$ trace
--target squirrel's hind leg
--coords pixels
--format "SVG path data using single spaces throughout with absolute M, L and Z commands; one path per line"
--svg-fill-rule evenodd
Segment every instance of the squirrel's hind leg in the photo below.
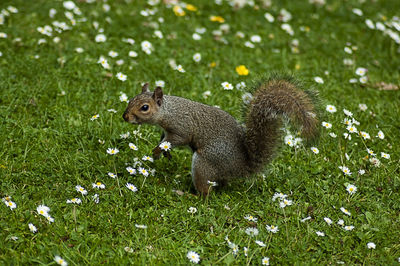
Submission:
M 192 179 L 195 187 L 198 192 L 204 196 L 207 196 L 211 190 L 214 185 L 221 185 L 217 183 L 215 184 L 213 183 L 218 181 L 218 169 L 200 154 L 198 152 L 194 152 L 192 160 Z

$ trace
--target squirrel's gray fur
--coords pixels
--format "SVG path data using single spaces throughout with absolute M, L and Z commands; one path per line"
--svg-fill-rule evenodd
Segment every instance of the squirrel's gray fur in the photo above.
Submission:
M 315 115 L 314 106 L 310 97 L 293 83 L 287 80 L 280 79 L 263 81 L 254 92 L 246 114 L 245 126 L 242 125 L 226 112 L 221 109 L 179 97 L 163 95 L 162 89 L 157 87 L 154 92 L 149 92 L 147 83 L 142 89 L 142 93 L 131 99 L 123 116 L 126 121 L 135 124 L 145 123 L 158 125 L 164 129 L 164 137 L 160 142 L 167 141 L 173 146 L 189 145 L 194 152 L 192 160 L 192 179 L 197 190 L 204 195 L 208 194 L 210 187 L 209 181 L 224 184 L 232 178 L 249 176 L 262 170 L 265 165 L 271 160 L 279 144 L 281 134 L 282 114 L 302 126 L 302 134 L 307 137 L 312 137 L 316 135 L 318 122 Z M 158 145 L 152 152 L 156 160 L 163 153 L 169 157 L 169 152 L 163 152 Z

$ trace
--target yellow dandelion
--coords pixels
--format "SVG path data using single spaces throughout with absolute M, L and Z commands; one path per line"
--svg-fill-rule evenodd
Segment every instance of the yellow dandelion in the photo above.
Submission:
M 195 6 L 191 4 L 187 4 L 186 7 L 187 10 L 195 12 L 196 10 L 197 12 L 197 7 L 195 7 Z
M 215 22 L 224 23 L 225 21 L 225 19 L 223 17 L 219 16 L 210 16 L 210 21 Z
M 249 74 L 249 70 L 245 67 L 247 66 L 241 65 L 236 67 L 236 71 L 241 77 L 242 75 L 247 76 Z

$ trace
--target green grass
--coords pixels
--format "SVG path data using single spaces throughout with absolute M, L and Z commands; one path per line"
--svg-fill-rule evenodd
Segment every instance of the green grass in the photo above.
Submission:
M 400 45 L 381 31 L 369 29 L 364 21 L 387 22 L 399 15 L 400 2 L 395 0 L 361 3 L 357 1 L 328 1 L 324 6 L 316 6 L 304 1 L 273 1 L 271 8 L 249 6 L 235 10 L 225 0 L 221 6 L 211 1 L 192 2 L 199 9 L 182 17 L 175 16 L 171 8 L 161 3 L 152 7 L 145 2 L 131 1 L 107 1 L 111 8 L 108 13 L 102 9 L 103 2 L 88 3 L 76 1 L 83 15 L 75 15 L 76 25 L 67 30 L 49 37 L 38 33 L 37 27 L 51 24 L 55 20 L 70 24 L 61 1 L 43 1 L 3 0 L 0 4 L 0 11 L 11 5 L 18 9 L 18 13 L 11 13 L 0 28 L 9 37 L 0 39 L 0 144 L 0 197 L 10 196 L 18 207 L 12 210 L 4 204 L 0 204 L 0 264 L 54 264 L 54 256 L 59 255 L 71 265 L 98 264 L 189 264 L 186 254 L 189 250 L 199 253 L 202 264 L 261 264 L 262 257 L 269 257 L 272 264 L 329 264 L 333 263 L 381 265 L 397 264 L 400 256 L 400 179 L 399 160 L 400 96 L 398 90 L 380 91 L 374 85 L 379 82 L 400 84 Z M 295 149 L 283 144 L 279 154 L 263 174 L 249 180 L 238 180 L 205 199 L 194 195 L 190 172 L 191 152 L 187 149 L 173 149 L 171 161 L 164 158 L 154 162 L 142 162 L 145 168 L 157 171 L 145 179 L 142 175 L 130 176 L 125 168 L 150 153 L 159 140 L 160 130 L 151 126 L 133 126 L 123 121 L 122 116 L 127 104 L 119 100 L 120 91 L 131 97 L 139 93 L 142 82 L 165 81 L 164 93 L 185 97 L 211 105 L 217 105 L 237 118 L 241 118 L 242 90 L 224 91 L 220 84 L 226 80 L 234 85 L 242 81 L 248 84 L 258 76 L 278 71 L 292 74 L 303 81 L 305 86 L 319 91 L 323 109 L 321 120 L 332 123 L 332 129 L 322 128 L 319 140 L 312 144 L 320 150 L 315 155 L 306 144 Z M 344 139 L 343 108 L 350 110 L 361 124 L 356 127 L 371 134 L 371 139 L 365 140 L 353 133 L 351 141 Z M 231 28 L 221 36 L 228 44 L 214 38 L 212 32 L 221 25 L 208 19 L 212 15 L 220 15 Z M 277 17 L 283 7 L 294 16 L 289 22 L 294 31 L 293 37 L 283 31 Z M 271 199 L 275 192 L 286 193 L 294 204 L 283 208 Z M 352 84 L 348 80 L 359 77 L 354 72 L 359 67 L 368 68 L 368 82 Z M 50 224 L 35 211 L 40 204 L 48 206 L 55 222 Z M 92 25 L 97 20 L 108 40 L 97 44 L 94 39 L 98 32 Z M 373 150 L 381 162 L 381 167 L 374 167 L 367 158 L 366 147 Z M 252 49 L 243 45 L 255 33 L 263 39 Z M 149 56 L 141 50 L 140 42 L 149 40 L 155 48 Z M 234 69 L 239 65 L 245 65 L 250 71 L 249 76 L 239 76 Z M 170 58 L 183 66 L 186 72 L 181 74 L 169 66 Z M 192 35 L 198 27 L 207 28 L 200 41 L 193 40 Z M 97 63 L 101 54 L 107 58 L 112 68 L 107 70 Z M 244 231 L 249 227 L 258 227 L 259 235 L 251 238 Z M 347 232 L 336 223 L 340 219 L 355 228 Z M 235 257 L 225 238 L 239 246 L 239 252 Z M 148 8 L 157 10 L 155 15 L 144 17 L 139 12 Z M 273 224 L 279 227 L 278 234 L 269 233 L 264 226 Z M 358 189 L 353 196 L 346 191 L 346 184 L 354 184 Z M 156 22 L 164 36 L 161 40 L 153 35 Z M 88 195 L 82 196 L 75 189 L 76 184 L 88 189 Z M 65 200 L 78 197 L 83 201 L 80 205 L 67 204 Z M 349 167 L 353 175 L 345 176 L 338 167 L 344 165 Z M 325 111 L 327 103 L 336 106 L 338 112 L 331 114 Z M 115 156 L 107 155 L 106 149 L 116 147 L 121 151 Z M 105 190 L 93 189 L 91 184 L 99 181 L 105 184 Z M 294 38 L 299 41 L 298 53 L 292 52 L 291 43 Z M 277 19 L 271 24 L 263 17 L 267 11 Z M 124 186 L 128 182 L 137 186 L 138 192 L 131 192 Z M 114 76 L 119 72 L 126 74 L 128 79 L 124 83 Z M 196 64 L 192 59 L 193 53 L 201 53 L 202 60 Z M 345 46 L 357 46 L 351 55 L 344 53 Z M 35 233 L 29 232 L 28 223 L 33 223 L 39 230 Z M 348 67 L 343 64 L 343 58 L 353 59 L 354 64 Z M 113 59 L 107 55 L 110 50 L 118 51 L 119 56 Z M 243 219 L 248 214 L 258 218 L 256 223 Z M 134 45 L 122 42 L 122 38 L 134 38 Z M 379 129 L 386 135 L 383 140 L 375 137 Z M 347 216 L 340 211 L 341 206 L 348 209 L 352 216 Z M 351 11 L 357 7 L 364 12 L 361 17 Z M 139 56 L 131 59 L 127 53 L 133 49 Z M 54 18 L 48 16 L 50 8 L 58 10 Z M 118 173 L 118 180 L 108 177 L 107 172 Z M 313 81 L 316 76 L 323 77 L 324 85 Z M 138 151 L 129 150 L 130 141 L 138 146 Z M 97 205 L 91 198 L 97 192 L 100 201 Z M 367 249 L 367 242 L 376 243 L 376 249 Z M 359 109 L 360 102 L 369 106 L 365 112 Z M 382 151 L 391 155 L 389 160 L 380 157 Z M 208 89 L 212 95 L 206 99 L 201 95 Z M 130 132 L 129 139 L 121 139 L 120 134 Z M 188 213 L 189 206 L 197 208 L 196 214 Z M 246 34 L 243 39 L 236 37 L 238 30 Z M 267 247 L 258 246 L 253 240 L 263 241 Z M 334 222 L 330 226 L 323 220 L 327 216 Z M 84 53 L 76 53 L 76 47 L 83 47 Z M 317 236 L 316 231 L 324 231 L 325 237 Z M 135 224 L 146 225 L 147 229 L 136 228 Z M 117 66 L 117 59 L 124 59 L 124 64 Z M 89 120 L 94 114 L 99 114 L 98 120 Z M 248 257 L 244 255 L 243 247 L 248 247 Z M 38 44 L 39 39 L 48 40 L 45 44 Z M 57 36 L 61 39 L 57 44 L 52 40 Z M 133 252 L 124 251 L 125 246 L 132 248 Z M 360 169 L 366 170 L 364 175 L 357 174 Z M 310 215 L 311 220 L 300 222 Z M 333 131 L 338 137 L 329 137 Z M 113 108 L 117 113 L 106 111 Z M 301 31 L 302 26 L 310 29 Z

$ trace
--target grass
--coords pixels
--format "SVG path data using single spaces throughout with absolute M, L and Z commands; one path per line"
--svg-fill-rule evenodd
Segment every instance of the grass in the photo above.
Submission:
M 329 1 L 320 7 L 304 1 L 274 1 L 271 7 L 247 6 L 236 10 L 224 1 L 220 6 L 211 1 L 192 2 L 199 9 L 179 18 L 165 3 L 152 7 L 145 2 L 129 1 L 107 1 L 111 11 L 105 12 L 102 0 L 91 3 L 75 1 L 83 15 L 74 15 L 77 24 L 72 27 L 61 1 L 42 1 L 2 0 L 0 11 L 11 5 L 18 9 L 18 13 L 9 13 L 0 29 L 8 38 L 0 38 L 0 144 L 0 197 L 10 196 L 17 206 L 14 210 L 0 204 L 0 264 L 54 264 L 54 256 L 59 255 L 71 265 L 90 264 L 188 264 L 187 251 L 198 252 L 201 264 L 260 264 L 263 257 L 269 257 L 271 264 L 396 264 L 400 255 L 400 208 L 399 133 L 400 99 L 398 90 L 378 90 L 376 84 L 380 82 L 397 85 L 400 77 L 399 44 L 379 30 L 368 29 L 365 19 L 385 23 L 393 20 L 400 8 L 398 1 Z M 131 97 L 140 92 L 141 82 L 165 81 L 164 93 L 185 97 L 211 105 L 217 105 L 237 118 L 241 117 L 242 90 L 224 91 L 220 84 L 226 80 L 234 85 L 242 81 L 249 85 L 257 76 L 276 71 L 292 74 L 302 80 L 306 88 L 313 88 L 319 91 L 323 109 L 321 120 L 332 123 L 332 129 L 322 128 L 319 142 L 312 144 L 320 150 L 315 155 L 306 144 L 296 148 L 283 144 L 279 154 L 263 174 L 249 180 L 239 180 L 204 199 L 194 195 L 190 176 L 191 152 L 187 149 L 173 149 L 170 162 L 164 158 L 152 163 L 147 161 L 141 162 L 146 169 L 155 169 L 156 173 L 146 178 L 141 175 L 130 176 L 125 168 L 149 153 L 159 140 L 160 129 L 145 125 L 137 127 L 124 122 L 121 116 L 127 104 L 119 100 L 122 91 Z M 343 109 L 350 110 L 360 123 L 357 128 L 370 134 L 371 138 L 365 140 L 353 133 L 350 141 L 342 137 L 346 131 Z M 51 24 L 54 20 L 66 22 L 72 29 L 46 36 L 38 32 L 37 27 Z M 277 19 L 282 7 L 294 17 L 288 22 L 294 30 L 293 36 L 286 33 Z M 231 29 L 217 38 L 211 33 L 222 25 L 208 20 L 211 15 L 222 16 Z M 287 193 L 293 204 L 282 209 L 272 198 L 275 192 Z M 358 67 L 368 68 L 366 84 L 349 82 Z M 49 223 L 35 211 L 40 204 L 48 206 L 55 223 Z M 93 25 L 96 20 L 108 39 L 103 44 L 93 40 L 99 32 Z M 365 148 L 371 148 L 381 162 L 381 167 L 372 166 Z M 257 33 L 263 40 L 252 48 L 245 47 L 244 43 Z M 155 48 L 150 55 L 143 53 L 140 42 L 149 40 Z M 206 28 L 201 40 L 195 41 L 191 36 L 199 26 Z M 249 76 L 239 76 L 234 69 L 243 64 L 250 70 Z M 96 62 L 102 54 L 112 66 L 108 71 Z M 172 58 L 187 71 L 181 74 L 169 66 Z M 259 235 L 252 237 L 244 232 L 248 227 L 258 227 Z M 348 232 L 336 223 L 340 219 L 355 228 Z M 269 233 L 264 226 L 273 224 L 280 228 L 276 234 Z M 88 195 L 82 196 L 74 189 L 77 184 L 88 190 Z M 78 197 L 83 201 L 80 205 L 67 204 L 65 200 Z M 347 183 L 357 186 L 356 194 L 350 195 L 346 190 Z M 107 154 L 106 149 L 116 146 L 121 152 L 113 156 Z M 237 255 L 233 254 L 226 239 L 239 246 Z M 327 103 L 336 106 L 337 112 L 332 114 L 325 111 Z M 123 82 L 115 78 L 118 71 L 127 74 L 127 80 Z M 353 174 L 345 176 L 338 166 L 348 166 Z M 131 192 L 124 186 L 128 182 L 138 187 L 138 192 Z M 139 12 L 148 9 L 158 10 L 154 15 L 144 16 Z M 91 188 L 94 182 L 104 182 L 105 190 Z M 271 24 L 263 17 L 267 11 L 276 18 Z M 201 53 L 202 59 L 198 64 L 192 60 L 193 53 Z M 157 27 L 165 36 L 161 40 L 153 35 Z M 29 232 L 28 223 L 33 223 L 39 230 L 35 233 Z M 257 223 L 243 219 L 247 214 L 257 217 Z M 119 57 L 112 58 L 107 55 L 110 50 L 118 51 Z M 349 66 L 342 64 L 345 58 L 353 59 L 354 64 Z M 121 38 L 134 38 L 134 45 L 123 42 Z M 127 53 L 132 50 L 138 53 L 137 58 L 130 58 Z M 341 207 L 349 209 L 351 217 L 339 211 Z M 54 18 L 49 17 L 50 8 L 58 10 Z M 386 135 L 382 140 L 376 137 L 379 129 Z M 381 151 L 391 155 L 389 161 L 381 157 Z M 354 48 L 351 55 L 343 51 L 346 46 Z M 359 109 L 360 102 L 368 105 L 366 112 Z M 138 151 L 129 150 L 128 143 L 137 145 Z M 368 242 L 376 243 L 376 249 L 367 249 Z M 355 14 L 353 8 L 362 9 L 362 17 Z M 109 178 L 108 171 L 117 174 L 119 179 Z M 293 38 L 299 41 L 298 48 L 292 48 Z M 96 192 L 99 196 L 99 204 L 91 199 Z M 316 76 L 322 77 L 324 84 L 314 82 Z M 122 139 L 120 135 L 130 131 L 130 138 Z M 332 226 L 325 223 L 324 216 L 333 220 Z M 266 247 L 258 246 L 254 240 L 264 241 Z M 196 207 L 197 213 L 188 213 L 189 207 Z M 209 90 L 212 96 L 204 98 L 203 93 Z M 237 37 L 238 30 L 246 36 L 242 39 Z M 316 231 L 325 232 L 325 237 L 317 236 Z M 83 47 L 83 53 L 75 52 L 76 47 Z M 90 121 L 94 114 L 99 114 L 99 119 Z M 117 59 L 123 59 L 125 64 L 117 65 Z M 39 39 L 46 39 L 46 43 L 38 45 Z M 248 248 L 248 256 L 244 254 L 243 246 Z M 365 170 L 364 176 L 357 173 L 361 169 Z M 145 230 L 134 225 L 147 225 Z M 333 131 L 338 137 L 328 136 Z M 310 215 L 310 220 L 300 222 Z

